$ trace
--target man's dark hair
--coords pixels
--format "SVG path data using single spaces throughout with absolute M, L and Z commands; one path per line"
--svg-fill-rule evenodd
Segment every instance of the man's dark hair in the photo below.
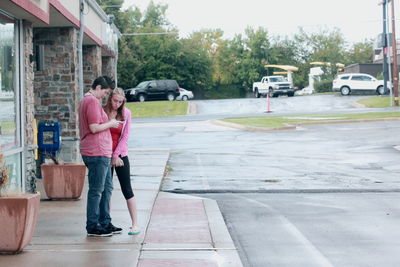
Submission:
M 108 76 L 102 76 L 106 81 L 109 85 L 111 89 L 115 89 L 115 81 L 113 80 Z
M 101 86 L 101 89 L 105 89 L 109 88 L 114 89 L 115 87 L 115 83 L 110 77 L 106 76 L 101 76 L 97 78 L 93 81 L 91 88 L 94 89 L 99 85 Z

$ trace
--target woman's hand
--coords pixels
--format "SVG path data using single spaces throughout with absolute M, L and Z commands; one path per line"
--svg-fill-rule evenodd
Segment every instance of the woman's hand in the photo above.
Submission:
M 109 122 L 111 126 L 110 129 L 111 127 L 114 128 L 118 128 L 120 123 L 122 123 L 122 121 L 119 121 L 115 119 L 111 119 Z
M 119 167 L 124 166 L 123 160 L 121 158 L 117 157 L 113 157 L 111 163 L 112 166 Z

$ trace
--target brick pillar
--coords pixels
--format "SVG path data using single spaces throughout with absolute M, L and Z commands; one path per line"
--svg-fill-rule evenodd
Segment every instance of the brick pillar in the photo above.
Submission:
M 63 28 L 35 28 L 33 32 L 33 43 L 44 45 L 44 70 L 40 71 L 35 71 L 34 85 L 35 105 L 35 116 L 38 122 L 43 121 L 55 121 L 61 123 L 62 131 L 62 147 L 59 157 L 66 162 L 75 162 L 81 160 L 79 150 L 79 131 L 78 112 L 79 101 L 78 78 L 78 56 L 77 52 L 78 32 L 75 28 L 69 27 Z
M 83 68 L 84 92 L 86 92 L 90 89 L 93 82 L 93 80 L 102 75 L 107 75 L 102 73 L 101 48 L 98 46 L 93 46 L 95 45 L 91 46 L 84 46 L 83 49 Z
M 34 130 L 33 132 L 34 124 L 34 103 L 33 80 L 34 78 L 33 63 L 30 62 L 30 57 L 33 53 L 33 45 L 32 41 L 33 35 L 33 30 L 31 22 L 23 21 L 23 47 L 24 55 L 23 62 L 25 75 L 24 80 L 24 90 L 23 94 L 25 107 L 25 117 L 24 119 L 25 123 L 24 127 L 25 127 L 24 145 L 25 149 L 24 153 L 25 159 L 25 191 L 33 193 L 36 192 L 36 185 L 35 181 L 36 175 L 36 164 L 34 152 L 35 147 L 34 144 Z

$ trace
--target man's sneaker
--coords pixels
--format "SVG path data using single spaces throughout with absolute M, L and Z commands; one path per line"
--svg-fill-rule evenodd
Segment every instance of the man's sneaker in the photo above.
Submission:
M 110 231 L 106 229 L 102 228 L 96 228 L 92 230 L 87 232 L 87 236 L 102 237 L 107 237 L 112 236 L 113 233 Z
M 120 234 L 122 232 L 122 228 L 116 227 L 111 223 L 110 222 L 106 228 L 105 226 L 105 230 L 112 232 L 112 234 Z

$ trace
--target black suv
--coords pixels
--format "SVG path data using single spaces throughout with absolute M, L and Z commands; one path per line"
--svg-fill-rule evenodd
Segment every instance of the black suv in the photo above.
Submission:
M 166 100 L 173 101 L 179 94 L 179 86 L 176 80 L 153 80 L 149 81 L 140 82 L 135 88 L 125 89 L 125 95 L 128 101 L 138 101 L 143 102 L 147 100 L 164 99 L 168 99 Z

